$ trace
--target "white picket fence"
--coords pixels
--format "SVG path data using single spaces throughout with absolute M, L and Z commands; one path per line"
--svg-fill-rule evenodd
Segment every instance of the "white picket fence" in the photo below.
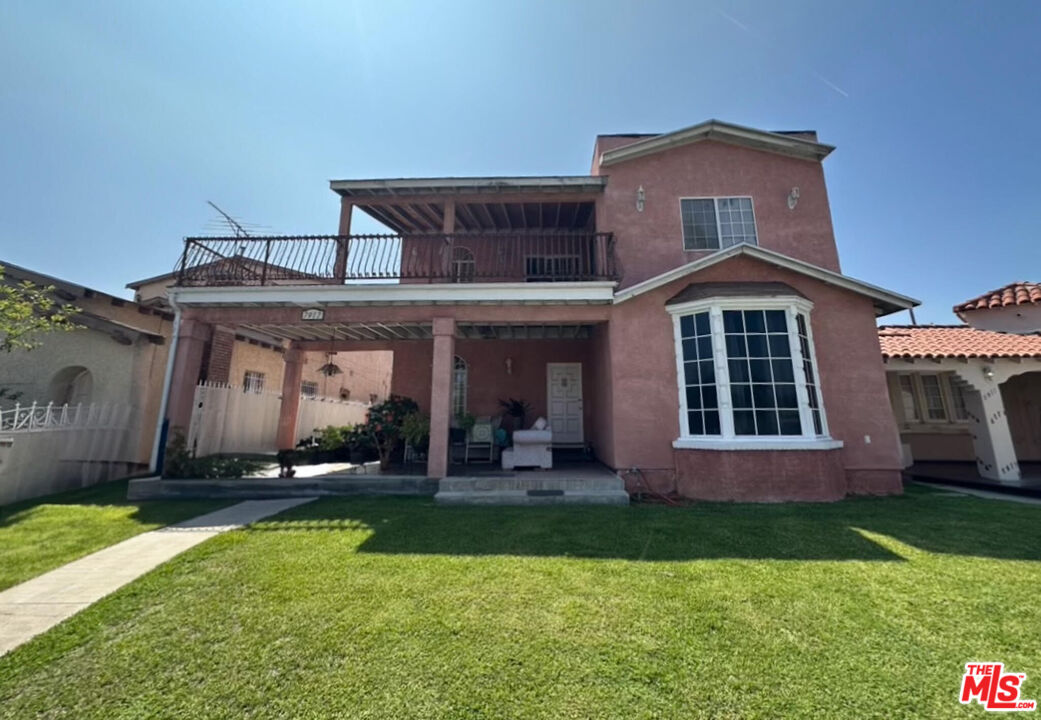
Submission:
M 88 485 L 126 474 L 134 461 L 132 435 L 134 427 L 132 407 L 123 404 L 105 403 L 54 406 L 35 403 L 0 411 L 0 504 Z
M 188 438 L 189 447 L 200 457 L 215 454 L 255 454 L 276 452 L 278 420 L 281 404 L 280 394 L 247 392 L 240 387 L 219 383 L 205 382 L 196 387 L 190 428 Z M 315 429 L 331 425 L 341 426 L 362 423 L 365 419 L 369 405 L 355 401 L 341 401 L 328 398 L 313 398 L 301 397 L 297 421 L 297 440 L 311 435 Z

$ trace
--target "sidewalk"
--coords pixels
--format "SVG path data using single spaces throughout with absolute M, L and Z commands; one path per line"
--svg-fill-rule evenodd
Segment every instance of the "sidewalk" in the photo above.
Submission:
M 315 498 L 288 498 L 290 499 L 248 501 L 163 528 L 135 536 L 8 589 L 0 593 L 0 656 L 6 653 L 179 554 L 212 537 L 310 501 Z

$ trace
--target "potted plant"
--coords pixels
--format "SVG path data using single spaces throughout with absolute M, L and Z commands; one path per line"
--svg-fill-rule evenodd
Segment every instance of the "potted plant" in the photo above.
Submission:
M 473 414 L 466 412 L 456 414 L 456 426 L 449 429 L 449 439 L 451 444 L 460 444 L 465 442 L 468 434 L 476 422 L 476 418 Z
M 370 407 L 364 427 L 365 434 L 378 453 L 381 471 L 386 471 L 390 466 L 391 455 L 398 446 L 404 421 L 407 416 L 418 411 L 418 404 L 410 398 L 392 394 L 388 399 Z
M 401 433 L 404 440 L 418 452 L 426 453 L 429 445 L 430 417 L 420 412 L 414 412 L 406 416 L 402 424 L 402 428 Z

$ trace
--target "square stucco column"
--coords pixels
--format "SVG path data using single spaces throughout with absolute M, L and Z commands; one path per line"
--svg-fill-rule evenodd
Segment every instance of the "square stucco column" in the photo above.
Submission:
M 1000 389 L 999 377 L 995 377 L 992 370 L 989 378 L 983 374 L 984 367 L 971 367 L 957 371 L 958 377 L 969 385 L 971 390 L 964 393 L 966 410 L 969 416 L 978 472 L 982 477 L 1005 482 L 1015 482 L 1022 479 Z
M 294 449 L 296 442 L 297 423 L 300 400 L 302 371 L 304 360 L 304 353 L 300 350 L 291 347 L 284 355 L 285 364 L 283 378 L 281 405 L 279 415 L 277 437 L 277 446 L 279 450 Z
M 440 479 L 447 475 L 448 463 L 452 375 L 454 347 L 455 320 L 451 318 L 433 318 L 433 347 L 430 414 L 430 428 L 427 477 Z
M 178 428 L 188 435 L 194 401 L 195 388 L 198 383 L 206 345 L 210 340 L 212 333 L 212 326 L 198 321 L 186 318 L 181 321 L 179 328 L 176 353 L 169 391 L 166 416 L 171 430 Z

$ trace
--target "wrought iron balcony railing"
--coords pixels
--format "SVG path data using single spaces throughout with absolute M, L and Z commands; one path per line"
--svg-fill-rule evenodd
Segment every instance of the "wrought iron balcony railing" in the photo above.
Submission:
M 538 231 L 437 234 L 245 237 L 187 237 L 177 272 L 179 286 L 205 286 L 335 284 L 351 281 L 448 282 L 517 282 L 612 281 L 621 278 L 614 251 L 614 239 L 612 233 Z

